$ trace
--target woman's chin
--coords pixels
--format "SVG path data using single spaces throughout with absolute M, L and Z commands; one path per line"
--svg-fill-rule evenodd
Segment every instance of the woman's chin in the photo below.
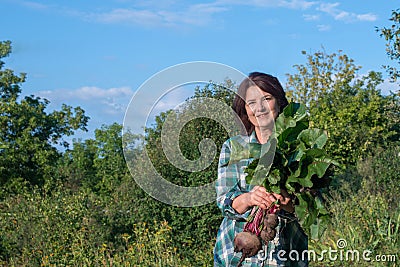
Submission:
M 255 127 L 266 128 L 273 128 L 274 126 L 274 120 L 267 119 L 265 120 L 258 120 L 256 125 L 255 126 Z

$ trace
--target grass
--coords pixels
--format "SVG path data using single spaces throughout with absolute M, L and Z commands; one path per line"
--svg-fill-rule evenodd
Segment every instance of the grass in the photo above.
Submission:
M 106 203 L 91 192 L 83 191 L 70 192 L 61 186 L 56 188 L 48 195 L 39 190 L 27 191 L 0 200 L 0 266 L 153 266 L 213 266 L 213 239 L 202 246 L 187 245 L 184 251 L 179 251 L 173 237 L 174 232 L 169 221 L 154 221 L 150 224 L 142 222 L 123 225 L 124 231 L 115 231 L 116 225 L 107 220 L 105 212 Z M 358 266 L 362 267 L 379 266 L 396 267 L 400 262 L 400 208 L 399 204 L 400 194 L 400 164 L 398 151 L 394 149 L 374 158 L 367 159 L 359 164 L 357 169 L 350 169 L 346 172 L 335 177 L 334 187 L 329 198 L 329 210 L 332 216 L 332 220 L 322 239 L 315 242 L 310 242 L 309 249 L 315 251 L 318 259 L 310 263 L 310 267 L 349 266 Z M 374 261 L 366 261 L 361 258 L 364 251 L 371 251 L 367 256 Z M 345 242 L 345 246 L 338 248 L 338 241 Z M 348 252 L 359 251 L 358 261 L 355 255 Z M 376 261 L 378 256 L 386 261 Z M 331 260 L 336 254 L 337 260 Z

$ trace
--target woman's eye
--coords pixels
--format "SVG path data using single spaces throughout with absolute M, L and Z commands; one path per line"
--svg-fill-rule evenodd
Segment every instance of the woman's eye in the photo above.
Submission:
M 264 97 L 264 100 L 269 101 L 273 98 L 270 97 Z

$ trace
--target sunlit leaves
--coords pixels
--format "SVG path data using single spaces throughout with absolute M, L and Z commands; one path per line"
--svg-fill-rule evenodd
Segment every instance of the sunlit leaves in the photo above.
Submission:
M 11 53 L 11 43 L 7 41 L 5 42 L 0 42 L 0 126 L 2 130 L 0 132 L 0 167 L 0 186 L 11 184 L 16 180 L 22 180 L 27 181 L 31 184 L 35 184 L 42 185 L 46 179 L 52 179 L 52 167 L 54 167 L 60 154 L 55 145 L 67 146 L 67 143 L 61 138 L 73 134 L 77 129 L 85 130 L 88 118 L 80 107 L 73 108 L 64 104 L 60 110 L 49 112 L 45 111 L 50 101 L 32 95 L 19 99 L 21 91 L 20 86 L 25 80 L 25 74 L 15 75 L 13 71 L 8 69 L 4 69 L 4 63 L 1 59 L 7 56 Z
M 319 51 L 312 54 L 303 53 L 308 60 L 305 64 L 295 65 L 297 73 L 288 76 L 287 86 L 293 100 L 304 103 L 310 118 L 310 126 L 324 130 L 329 138 L 326 141 L 324 148 L 331 156 L 342 163 L 353 164 L 359 160 L 374 153 L 377 146 L 385 147 L 391 142 L 399 140 L 400 132 L 398 125 L 400 114 L 399 96 L 394 94 L 386 96 L 382 95 L 378 87 L 383 81 L 381 73 L 372 71 L 365 75 L 358 75 L 360 67 L 355 65 L 354 61 L 340 51 L 338 53 L 328 54 L 324 51 Z
M 245 170 L 247 174 L 246 179 L 248 183 L 263 185 L 268 191 L 279 193 L 282 186 L 291 194 L 296 196 L 298 200 L 298 204 L 296 208 L 296 213 L 301 225 L 310 234 L 312 238 L 317 238 L 321 236 L 326 226 L 328 214 L 318 195 L 311 194 L 310 191 L 326 187 L 329 183 L 329 175 L 328 168 L 339 163 L 330 158 L 324 149 L 324 146 L 328 138 L 326 134 L 323 130 L 312 128 L 308 128 L 308 119 L 305 106 L 298 103 L 290 103 L 279 116 L 276 121 L 277 129 L 275 134 L 269 141 L 278 139 L 274 161 L 272 166 L 265 166 L 261 160 L 263 156 L 268 155 L 268 152 L 257 157 L 259 150 L 255 149 L 250 149 L 248 145 L 244 147 L 237 142 L 233 144 L 235 155 L 235 160 L 240 160 L 241 156 L 251 155 L 251 158 L 255 158 L 249 166 Z M 258 153 L 250 153 L 256 151 Z
M 380 36 L 384 38 L 387 42 L 386 45 L 386 51 L 389 58 L 394 61 L 399 65 L 400 63 L 400 9 L 392 10 L 392 15 L 389 21 L 392 21 L 392 25 L 386 29 L 386 27 L 379 29 L 380 28 L 375 29 L 380 32 Z M 387 65 L 383 67 L 387 70 L 387 71 L 391 79 L 394 83 L 400 76 L 400 70 L 394 66 Z

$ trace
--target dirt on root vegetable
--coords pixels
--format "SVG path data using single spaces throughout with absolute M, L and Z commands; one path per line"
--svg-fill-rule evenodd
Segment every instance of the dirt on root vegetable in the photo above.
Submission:
M 276 234 L 276 228 L 279 223 L 279 219 L 277 214 L 275 214 L 277 210 L 274 204 L 268 210 L 264 210 L 259 207 L 254 207 L 249 217 L 251 217 L 244 227 L 244 231 L 237 234 L 234 239 L 234 251 L 243 253 L 237 266 L 240 267 L 245 258 L 255 256 L 262 248 L 262 244 L 271 241 L 275 238 Z
M 259 237 L 256 235 L 252 233 L 248 232 L 240 232 L 235 236 L 234 241 L 234 251 L 237 252 L 241 252 L 242 254 L 241 258 L 237 266 L 241 266 L 241 265 L 245 258 L 255 256 L 258 252 L 258 251 L 262 249 L 262 243 Z

